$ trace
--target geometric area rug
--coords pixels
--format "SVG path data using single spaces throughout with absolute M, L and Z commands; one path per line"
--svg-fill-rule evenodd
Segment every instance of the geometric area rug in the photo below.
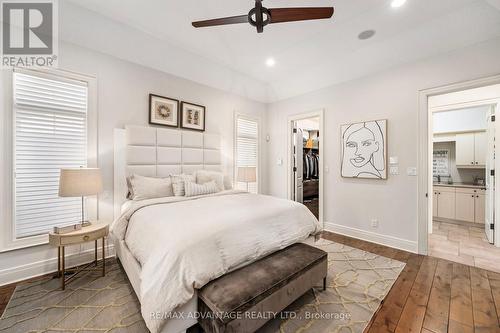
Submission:
M 324 292 L 321 283 L 296 301 L 287 308 L 291 315 L 286 313 L 285 319 L 279 318 L 271 321 L 259 331 L 267 333 L 283 332 L 335 332 L 344 333 L 363 332 L 405 266 L 405 263 L 327 240 L 321 239 L 314 245 L 328 253 L 328 265 L 327 288 Z
M 127 333 L 144 333 L 148 332 L 141 315 L 139 302 L 123 270 L 116 259 L 108 259 L 105 278 L 97 272 L 82 273 L 68 285 L 65 291 L 61 291 L 59 279 L 48 278 L 23 284 L 17 286 L 5 311 L 0 320 L 0 333 L 44 332 L 51 333 L 95 333 L 100 332 Z M 285 311 L 269 321 L 259 332 L 268 333 L 285 332 L 362 332 L 369 322 L 403 269 L 404 263 L 330 241 L 322 239 L 314 245 L 328 252 L 328 263 L 327 290 L 323 292 L 321 283 L 288 307 Z

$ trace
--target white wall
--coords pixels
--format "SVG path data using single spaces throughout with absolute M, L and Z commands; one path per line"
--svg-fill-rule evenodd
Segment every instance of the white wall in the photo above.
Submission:
M 486 130 L 487 126 L 487 116 L 490 114 L 491 106 L 483 106 L 479 107 L 476 107 L 450 111 L 436 112 L 433 113 L 433 131 L 435 134 L 440 133 Z
M 297 127 L 304 130 L 319 130 L 319 118 L 310 118 L 308 119 L 304 119 L 297 121 Z
M 233 175 L 232 165 L 233 153 L 233 115 L 234 111 L 250 114 L 261 119 L 261 123 L 266 127 L 266 105 L 187 80 L 183 79 L 83 48 L 63 43 L 60 47 L 59 68 L 97 76 L 98 89 L 98 134 L 99 164 L 103 171 L 104 191 L 100 198 L 99 207 L 100 218 L 109 221 L 113 219 L 113 129 L 129 124 L 140 125 L 148 125 L 148 94 L 153 93 L 191 102 L 206 106 L 206 132 L 221 133 L 223 140 L 223 149 L 225 160 L 225 168 L 228 175 Z M 16 279 L 21 279 L 51 271 L 57 267 L 56 251 L 47 245 L 8 252 L 0 253 L 0 285 Z M 266 166 L 266 146 L 262 143 L 261 158 L 262 165 Z M 261 172 L 262 191 L 266 192 L 267 177 L 265 172 Z M 5 79 L 6 73 L 2 72 L 1 85 L 11 85 Z M 8 177 L 0 165 L 0 186 L 2 182 L 1 177 Z M 2 116 L 9 112 L 2 102 Z M 11 156 L 3 156 L 5 161 L 12 161 Z M 3 195 L 10 195 L 6 192 L 2 191 Z M 10 221 L 0 221 L 2 223 L 10 223 Z M 79 247 L 72 250 L 78 251 Z
M 336 85 L 314 92 L 270 105 L 268 117 L 268 131 L 271 136 L 269 147 L 269 188 L 270 194 L 282 197 L 287 196 L 286 165 L 280 166 L 274 162 L 279 158 L 286 160 L 287 148 L 286 120 L 289 115 L 296 114 L 318 109 L 325 109 L 325 132 L 322 136 L 325 152 L 323 159 L 330 172 L 325 172 L 325 220 L 327 229 L 415 251 L 417 247 L 417 177 L 405 175 L 407 168 L 418 166 L 418 125 L 419 91 L 425 89 L 500 73 L 500 62 L 497 57 L 500 52 L 500 38 L 461 50 L 397 68 L 357 80 Z M 349 122 L 388 118 L 388 156 L 399 156 L 400 176 L 391 176 L 385 181 L 375 180 L 345 179 L 340 177 L 340 125 Z M 379 219 L 379 228 L 371 228 L 371 219 Z

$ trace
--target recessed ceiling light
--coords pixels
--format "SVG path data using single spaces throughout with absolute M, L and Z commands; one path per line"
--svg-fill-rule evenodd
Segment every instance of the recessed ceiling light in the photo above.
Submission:
M 362 32 L 358 35 L 358 39 L 362 40 L 366 40 L 372 38 L 376 33 L 376 31 L 374 30 L 367 30 Z
M 398 8 L 402 6 L 406 3 L 407 0 L 392 0 L 391 5 L 392 8 Z
M 266 65 L 269 67 L 274 67 L 276 63 L 275 59 L 271 57 L 272 58 L 268 58 L 266 61 Z

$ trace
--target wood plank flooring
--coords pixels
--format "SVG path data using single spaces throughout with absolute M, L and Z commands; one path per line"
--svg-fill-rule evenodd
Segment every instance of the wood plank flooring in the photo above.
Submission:
M 389 332 L 394 333 L 405 332 L 438 333 L 447 332 L 451 333 L 474 332 L 500 333 L 500 274 L 434 257 L 423 256 L 331 233 L 324 233 L 324 238 L 353 247 L 405 262 L 406 266 L 400 275 L 378 311 L 365 331 L 367 333 Z M 16 284 L 0 287 L 0 314 L 2 314 L 14 290 Z
M 418 255 L 326 232 L 323 237 L 336 242 L 405 262 L 407 264 L 364 333 L 395 332 L 450 333 L 473 332 L 500 333 L 500 274 L 438 258 Z

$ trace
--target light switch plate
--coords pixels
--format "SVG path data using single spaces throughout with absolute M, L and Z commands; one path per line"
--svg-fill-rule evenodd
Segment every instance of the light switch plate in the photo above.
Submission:
M 390 174 L 393 175 L 399 175 L 399 167 L 397 166 L 391 166 L 390 169 Z
M 410 176 L 417 176 L 417 168 L 415 167 L 408 167 L 407 170 L 407 175 Z
M 283 164 L 283 160 L 284 159 L 280 158 L 277 160 L 277 165 L 280 166 L 284 165 Z
M 399 162 L 399 160 L 397 156 L 393 156 L 395 157 L 390 157 L 389 160 L 389 164 L 394 165 L 394 164 L 398 164 Z

